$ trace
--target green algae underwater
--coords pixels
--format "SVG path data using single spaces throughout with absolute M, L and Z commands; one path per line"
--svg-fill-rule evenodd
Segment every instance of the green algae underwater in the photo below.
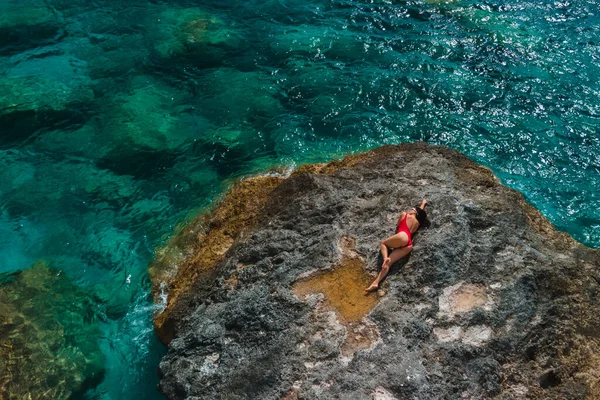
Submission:
M 32 1 L 0 0 L 0 273 L 0 312 L 3 327 L 0 333 L 0 392 L 3 396 L 17 382 L 33 394 L 92 399 L 162 398 L 156 390 L 158 363 L 165 351 L 153 334 L 148 266 L 156 248 L 165 243 L 178 223 L 211 204 L 234 179 L 275 167 L 330 160 L 385 144 L 418 141 L 451 146 L 492 170 L 504 183 L 522 192 L 554 225 L 588 246 L 600 248 L 600 83 L 599 1 L 385 1 L 325 0 L 209 1 Z

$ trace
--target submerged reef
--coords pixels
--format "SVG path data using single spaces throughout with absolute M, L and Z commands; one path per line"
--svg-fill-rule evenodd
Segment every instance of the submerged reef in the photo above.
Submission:
M 64 273 L 51 267 L 43 260 L 28 269 L 14 273 L 0 275 L 0 399 L 68 399 L 99 383 L 104 375 L 104 358 L 100 350 L 97 339 L 100 333 L 96 319 L 95 308 L 91 298 L 71 283 Z
M 155 15 L 153 14 L 147 24 L 156 28 L 148 33 L 154 49 L 162 57 L 178 56 L 186 53 L 207 52 L 209 46 L 238 47 L 240 40 L 235 31 L 231 29 L 231 25 L 217 17 L 199 8 L 170 8 Z
M 160 365 L 160 390 L 168 399 L 201 398 L 323 399 L 328 398 L 371 399 L 497 398 L 502 399 L 592 399 L 600 397 L 600 251 L 583 246 L 564 233 L 558 232 L 540 213 L 525 202 L 521 194 L 500 184 L 490 171 L 451 149 L 418 143 L 384 147 L 329 163 L 301 166 L 287 177 L 267 176 L 245 179 L 234 186 L 215 207 L 179 229 L 151 266 L 157 302 L 167 298 L 166 307 L 154 318 L 157 335 L 170 346 Z M 431 225 L 414 235 L 414 249 L 410 257 L 396 264 L 379 293 L 362 293 L 380 265 L 379 242 L 393 233 L 399 213 L 426 197 Z

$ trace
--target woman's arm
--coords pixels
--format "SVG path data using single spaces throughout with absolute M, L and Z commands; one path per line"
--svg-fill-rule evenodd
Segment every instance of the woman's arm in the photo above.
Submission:
M 420 206 L 418 207 L 421 208 L 423 211 L 425 207 L 427 203 L 428 202 L 424 199 L 423 199 Z

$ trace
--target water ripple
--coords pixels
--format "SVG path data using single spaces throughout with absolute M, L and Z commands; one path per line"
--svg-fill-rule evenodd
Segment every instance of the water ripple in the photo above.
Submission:
M 127 398 L 133 389 L 121 381 L 126 365 L 140 381 L 154 374 L 156 361 L 149 351 L 151 326 L 146 266 L 154 250 L 190 211 L 208 205 L 232 179 L 277 165 L 322 161 L 385 144 L 420 140 L 450 146 L 492 169 L 503 182 L 519 191 L 558 227 L 588 245 L 600 248 L 600 137 L 598 133 L 600 113 L 600 26 L 598 1 L 439 1 L 280 0 L 235 2 L 215 1 L 126 2 L 49 0 L 41 4 L 0 1 L 0 131 L 0 265 L 3 272 L 25 268 L 39 259 L 50 259 L 79 285 L 89 289 L 106 313 L 103 344 L 111 373 L 91 397 Z

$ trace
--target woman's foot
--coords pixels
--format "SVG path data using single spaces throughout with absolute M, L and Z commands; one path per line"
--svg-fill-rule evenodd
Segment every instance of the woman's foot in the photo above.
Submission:
M 364 290 L 368 293 L 376 291 L 380 288 L 379 287 L 378 283 L 373 282 L 369 287 Z

